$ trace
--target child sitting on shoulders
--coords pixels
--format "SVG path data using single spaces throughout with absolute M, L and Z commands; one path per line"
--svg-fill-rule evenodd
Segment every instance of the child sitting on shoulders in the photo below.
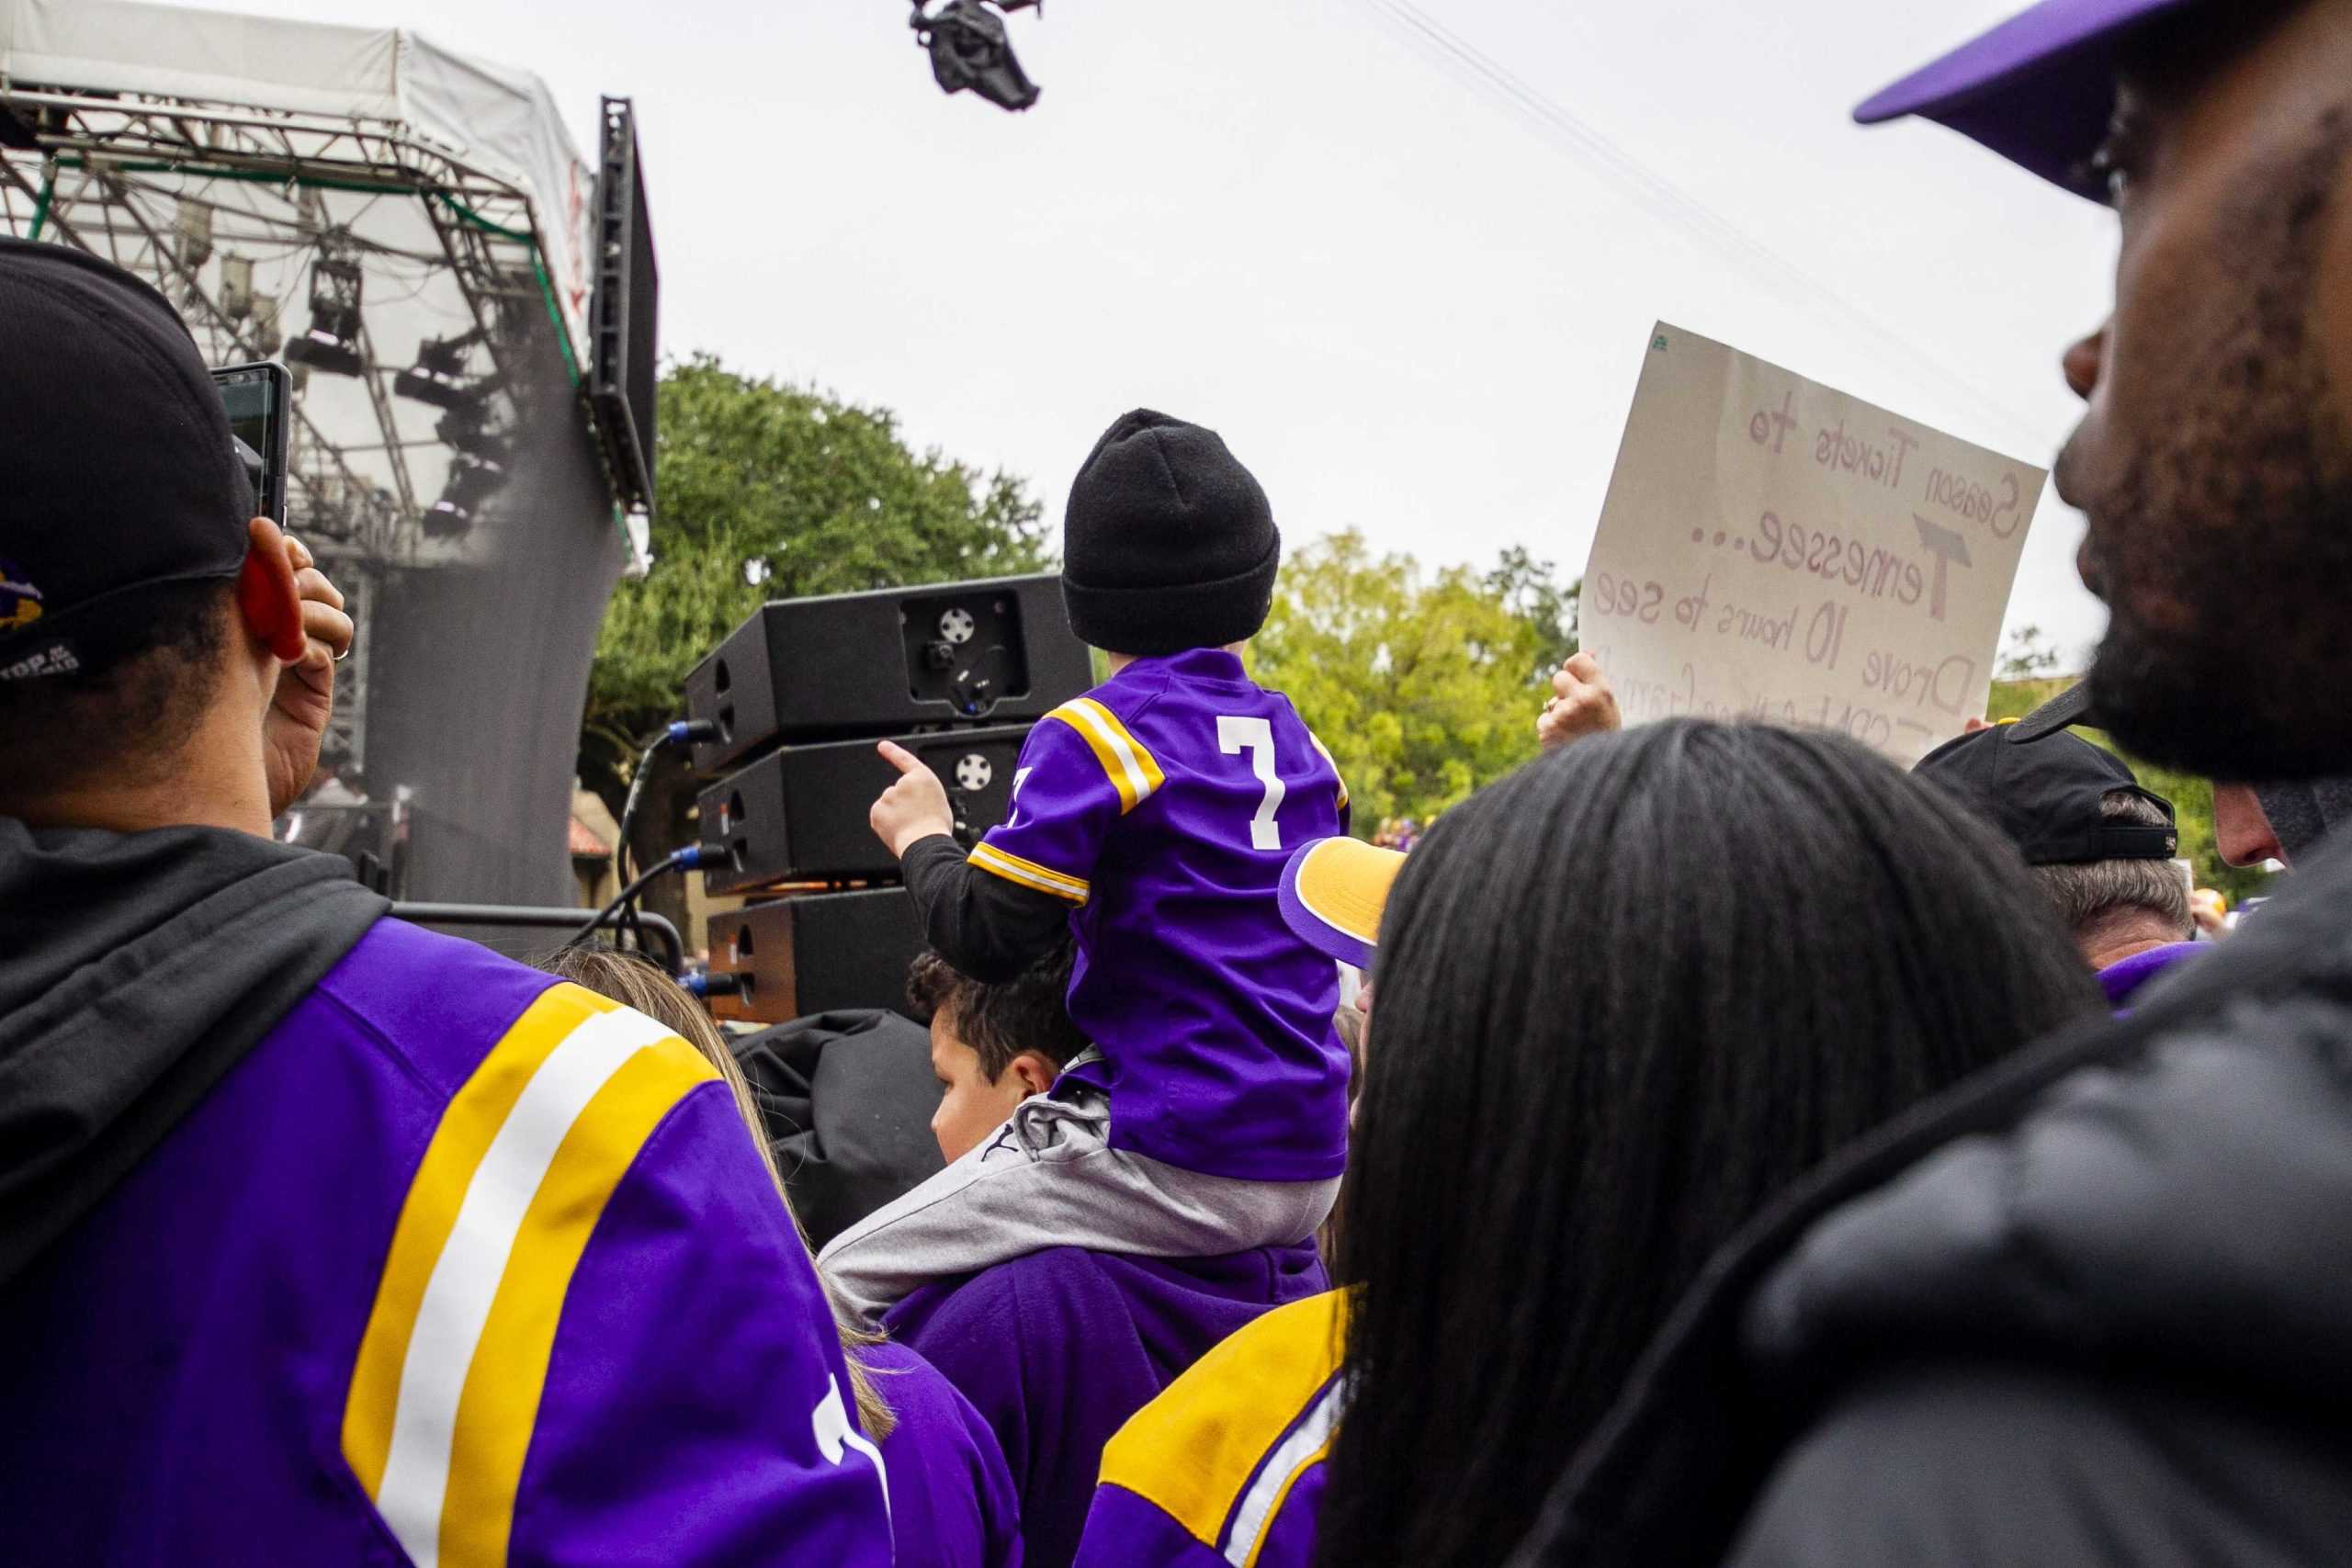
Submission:
M 1063 592 L 1073 630 L 1107 654 L 1111 678 L 1036 724 L 1016 765 L 1012 814 L 966 855 L 939 780 L 902 748 L 882 747 L 902 775 L 872 808 L 872 826 L 899 859 L 932 944 L 956 970 L 987 983 L 1012 978 L 1069 935 L 1077 946 L 1067 1010 L 1094 1048 L 945 1171 L 834 1239 L 820 1260 L 837 1292 L 874 1315 L 925 1280 L 965 1274 L 1057 1245 L 1158 1257 L 1215 1256 L 1309 1238 L 1329 1211 L 1346 1159 L 1348 1055 L 1331 1026 L 1339 987 L 1335 964 L 1291 933 L 1278 906 L 1282 872 L 1292 849 L 1345 830 L 1347 795 L 1334 765 L 1284 696 L 1250 682 L 1239 654 L 1270 612 L 1281 542 L 1265 493 L 1214 432 L 1141 409 L 1112 424 L 1073 480 L 1065 521 Z

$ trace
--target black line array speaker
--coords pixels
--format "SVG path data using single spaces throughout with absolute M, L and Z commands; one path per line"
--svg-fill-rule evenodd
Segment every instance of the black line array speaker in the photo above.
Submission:
M 590 407 L 625 503 L 650 512 L 654 506 L 656 419 L 658 271 L 631 100 L 603 98 L 599 171 L 594 197 L 594 284 L 591 300 L 587 389 Z
M 1039 575 L 771 603 L 753 615 L 686 677 L 688 716 L 716 722 L 720 739 L 693 748 L 696 771 L 713 774 L 775 743 L 892 734 L 941 724 L 1030 721 L 1093 685 L 1090 652 L 1068 627 L 1057 575 Z
M 840 1009 L 892 1009 L 906 1013 L 905 985 L 909 966 L 925 944 L 911 896 L 901 886 L 842 892 L 808 894 L 711 915 L 707 925 L 712 972 L 747 976 L 738 996 L 711 998 L 711 1012 L 721 1018 L 773 1023 Z
M 891 876 L 899 866 L 867 825 L 868 807 L 899 775 L 869 739 L 860 739 L 780 749 L 701 793 L 699 807 L 706 886 L 715 894 L 742 893 L 784 882 Z M 967 848 L 1008 816 L 1020 749 L 1032 726 L 1022 724 L 900 736 L 895 739 L 931 767 L 945 785 L 956 814 L 958 838 Z

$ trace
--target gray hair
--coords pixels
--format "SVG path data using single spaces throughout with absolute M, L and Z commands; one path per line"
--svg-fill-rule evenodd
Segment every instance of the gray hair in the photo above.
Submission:
M 2186 937 L 2192 929 L 2188 889 L 2176 864 L 2167 859 L 2112 859 L 2096 862 L 2036 865 L 2030 869 L 2070 930 L 2079 932 L 2102 917 L 2120 911 L 2143 911 L 2161 919 Z M 2102 818 L 2123 825 L 2165 829 L 2172 826 L 2162 807 L 2135 793 L 2120 789 L 2107 794 L 2101 801 Z

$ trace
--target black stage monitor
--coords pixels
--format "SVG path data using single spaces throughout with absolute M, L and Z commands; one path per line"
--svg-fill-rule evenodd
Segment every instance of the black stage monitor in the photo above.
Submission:
M 1046 573 L 770 603 L 751 616 L 687 675 L 684 690 L 688 716 L 715 722 L 719 737 L 694 747 L 694 766 L 707 776 L 777 744 L 898 736 L 932 726 L 1028 723 L 1093 685 L 1090 652 L 1068 626 L 1057 575 Z

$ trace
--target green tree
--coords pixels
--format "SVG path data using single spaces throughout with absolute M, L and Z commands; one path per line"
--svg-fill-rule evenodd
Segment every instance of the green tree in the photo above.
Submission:
M 1430 576 L 1407 556 L 1373 554 L 1359 533 L 1350 531 L 1311 543 L 1284 562 L 1272 616 L 1252 648 L 1253 676 L 1263 684 L 1285 692 L 1333 755 L 1352 794 L 1354 829 L 1368 838 L 1387 817 L 1427 820 L 1535 755 L 1533 723 L 1551 670 L 1569 647 L 1560 612 L 1574 592 L 1548 589 L 1548 570 L 1519 550 L 1488 574 L 1457 567 Z
M 1577 627 L 1582 580 L 1560 586 L 1553 561 L 1537 559 L 1524 546 L 1510 546 L 1503 551 L 1496 567 L 1483 576 L 1486 587 L 1514 615 L 1529 624 L 1537 639 L 1536 666 L 1540 684 L 1548 682 L 1553 672 L 1579 649 Z
M 2124 757 L 2143 785 L 2172 802 L 2180 836 L 2180 853 L 2195 866 L 2197 885 L 2224 891 L 2233 905 L 2245 897 L 2265 892 L 2271 878 L 2257 868 L 2232 868 L 2222 860 L 2216 848 L 2211 781 L 2156 765 L 2126 754 L 2103 732 L 2084 728 L 2085 738 Z M 2048 677 L 2037 679 L 1995 681 L 1989 700 L 1987 717 L 1994 720 L 2020 717 L 2074 683 L 2072 677 Z
M 581 776 L 619 813 L 639 747 L 666 721 L 680 715 L 684 675 L 764 601 L 1035 570 L 1047 558 L 1039 507 L 1017 477 L 981 473 L 933 449 L 918 454 L 906 446 L 891 411 L 849 403 L 824 392 L 735 373 L 706 355 L 667 369 L 659 387 L 658 504 L 651 532 L 650 574 L 619 584 L 606 612 L 592 669 L 581 747 Z M 680 758 L 666 757 L 649 780 L 631 848 L 641 865 L 685 840 L 692 792 Z
M 2012 633 L 1999 653 L 1997 679 L 2007 681 L 2039 680 L 2054 676 L 2060 672 L 2061 658 L 2038 625 L 2026 625 Z
M 684 675 L 763 601 L 1035 570 L 1046 559 L 1039 508 L 1018 479 L 1001 473 L 985 477 L 933 449 L 918 456 L 905 446 L 890 411 L 853 405 L 815 390 L 741 376 L 705 355 L 668 369 L 659 388 L 659 491 L 649 576 L 619 584 L 604 621 L 590 680 L 589 719 L 622 737 L 636 737 L 677 713 Z

